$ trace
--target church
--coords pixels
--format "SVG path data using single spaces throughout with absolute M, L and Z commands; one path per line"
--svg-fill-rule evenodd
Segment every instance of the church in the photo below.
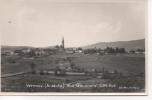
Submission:
M 74 53 L 74 49 L 72 48 L 65 48 L 65 41 L 63 36 L 62 38 L 61 45 L 59 47 L 59 52 L 60 52 L 64 53 L 62 52 L 69 54 L 73 54 Z
M 64 38 L 63 36 L 62 39 L 61 46 L 60 47 L 64 50 L 65 49 Z

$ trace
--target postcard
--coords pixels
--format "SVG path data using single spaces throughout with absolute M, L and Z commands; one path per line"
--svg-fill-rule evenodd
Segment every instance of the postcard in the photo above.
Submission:
M 1 90 L 0 95 L 147 95 L 147 69 L 146 65 L 147 43 L 147 0 L 0 0 L 1 16 L 1 48 L 1 82 L 0 86 Z

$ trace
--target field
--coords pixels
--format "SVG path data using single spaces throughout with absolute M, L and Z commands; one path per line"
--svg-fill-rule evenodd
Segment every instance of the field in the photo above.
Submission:
M 124 73 L 122 74 L 138 73 L 144 73 L 145 69 L 145 63 L 144 59 L 145 59 L 144 57 L 140 57 L 134 56 L 135 57 L 130 56 L 120 55 L 117 56 L 113 55 L 105 55 L 101 56 L 93 55 L 94 56 L 87 55 L 89 56 L 85 56 L 75 59 L 74 61 L 78 66 L 90 69 L 92 68 L 96 68 L 96 69 L 100 70 L 104 67 L 105 69 L 109 71 L 118 70 L 118 71 Z
M 144 90 L 145 82 L 144 78 L 145 70 L 145 58 L 143 54 L 138 54 L 132 55 L 134 54 L 112 55 L 101 55 L 93 54 L 89 55 L 83 54 L 66 54 L 62 53 L 64 54 L 60 54 L 38 57 L 33 58 L 35 59 L 24 59 L 23 57 L 17 56 L 9 57 L 11 56 L 2 56 L 1 77 L 2 75 L 2 91 L 6 92 L 143 92 Z M 36 69 L 37 70 L 54 70 L 59 64 L 59 59 L 67 59 L 64 62 L 65 66 L 72 66 L 70 65 L 72 62 L 73 66 L 86 72 L 91 70 L 94 69 L 98 71 L 102 71 L 103 69 L 111 73 L 116 70 L 118 72 L 122 74 L 122 77 L 112 78 L 100 78 L 99 79 L 97 75 L 90 75 L 78 76 L 70 75 L 58 76 L 50 74 L 48 75 L 34 74 L 30 73 L 31 68 L 30 67 L 30 63 L 35 63 Z M 13 75 L 14 73 L 18 73 L 21 72 L 26 72 L 22 74 Z M 55 87 L 55 88 L 51 86 L 54 85 L 59 85 Z M 12 76 L 8 77 L 4 77 L 11 75 L 12 73 Z

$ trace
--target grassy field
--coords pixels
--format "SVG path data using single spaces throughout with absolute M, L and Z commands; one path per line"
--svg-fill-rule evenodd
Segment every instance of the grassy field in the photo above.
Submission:
M 2 76 L 4 74 L 16 73 L 24 71 L 29 71 L 30 69 L 29 64 L 32 62 L 30 61 L 25 60 L 18 56 L 10 56 L 12 57 L 8 56 L 4 57 L 6 56 L 2 56 L 1 59 L 2 57 L 1 62 L 1 72 Z
M 78 67 L 86 69 L 90 69 L 94 68 L 100 70 L 102 70 L 103 66 L 106 70 L 110 71 L 117 70 L 125 74 L 134 73 L 144 73 L 145 71 L 145 57 L 140 55 L 139 56 L 135 55 L 117 55 L 119 56 L 113 55 L 90 55 L 78 54 L 72 55 L 73 54 L 69 55 L 64 55 L 66 57 L 71 57 L 71 62 L 73 63 Z M 56 67 L 56 62 L 60 57 L 64 58 L 63 55 L 51 55 L 52 56 L 48 56 L 37 58 L 36 58 L 33 60 L 25 60 L 20 57 L 2 57 L 2 66 L 1 68 L 2 74 L 13 73 L 23 71 L 28 71 L 30 70 L 30 66 L 31 62 L 34 62 L 36 64 L 36 68 L 39 69 L 52 69 Z
M 134 76 L 130 77 L 124 77 L 120 79 L 119 78 L 115 79 L 98 79 L 97 77 L 89 76 L 64 76 L 44 75 L 33 75 L 29 73 L 26 73 L 26 74 L 9 77 L 2 78 L 2 91 L 15 92 L 44 92 L 97 92 L 141 92 L 144 88 L 144 77 L 138 77 Z M 30 65 L 33 61 L 36 65 L 36 69 L 47 70 L 52 70 L 56 68 L 58 59 L 63 58 L 70 58 L 71 63 L 74 63 L 75 67 L 81 68 L 85 70 L 91 69 L 102 70 L 104 67 L 107 71 L 111 72 L 114 70 L 116 70 L 120 72 L 124 75 L 129 75 L 141 73 L 145 74 L 145 59 L 144 55 L 131 55 L 127 54 L 123 55 L 100 55 L 94 54 L 90 55 L 80 54 L 55 54 L 57 55 L 44 56 L 35 58 L 32 60 L 23 59 L 23 57 L 16 56 L 12 57 L 7 56 L 3 57 L 2 58 L 2 62 L 1 67 L 2 75 L 21 72 L 26 72 L 30 71 Z M 27 88 L 27 84 L 56 84 L 63 83 L 67 84 L 67 83 L 76 82 L 83 84 L 113 84 L 117 85 L 117 87 L 113 88 L 109 87 L 95 87 L 83 88 L 69 87 L 65 89 L 61 88 L 37 88 L 31 87 L 33 88 Z M 123 87 L 128 85 L 132 87 L 139 87 L 139 89 L 135 89 L 131 88 L 127 90 Z M 123 86 L 122 89 L 118 89 L 118 85 L 119 86 Z
M 144 73 L 145 71 L 145 58 L 140 56 L 141 57 L 129 55 L 118 55 L 120 56 L 113 55 L 104 55 L 100 56 L 96 55 L 84 55 L 84 56 L 74 59 L 73 60 L 74 63 L 79 67 L 81 67 L 85 69 L 90 69 L 94 68 L 98 70 L 102 70 L 103 67 L 107 70 L 109 71 L 118 70 L 118 71 L 124 73 L 122 74 L 138 73 Z

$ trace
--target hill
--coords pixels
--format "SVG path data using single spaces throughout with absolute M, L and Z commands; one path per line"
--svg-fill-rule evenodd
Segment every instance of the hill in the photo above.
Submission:
M 20 50 L 29 48 L 33 48 L 34 47 L 26 46 L 10 46 L 2 45 L 1 48 L 2 51 L 11 51 L 9 50 L 13 51 L 16 50 Z
M 128 51 L 132 49 L 138 49 L 136 48 L 144 49 L 145 47 L 145 39 L 141 39 L 139 40 L 135 40 L 127 41 L 123 41 L 109 42 L 102 42 L 89 45 L 82 47 L 83 49 L 87 49 L 96 48 L 94 47 L 99 48 L 103 49 L 107 47 L 111 47 L 116 48 L 114 47 L 124 48 Z

